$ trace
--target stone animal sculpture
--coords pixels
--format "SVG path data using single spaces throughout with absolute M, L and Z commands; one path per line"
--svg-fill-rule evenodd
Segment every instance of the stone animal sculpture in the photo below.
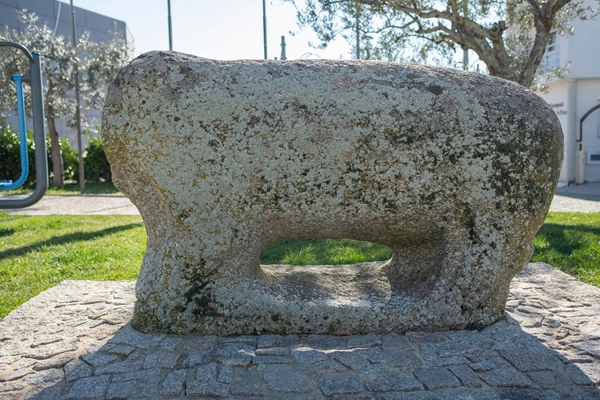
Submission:
M 140 56 L 122 69 L 110 87 L 103 113 L 102 136 L 116 186 L 140 209 L 149 239 L 137 285 L 133 326 L 141 331 L 186 334 L 327 333 L 343 334 L 419 330 L 432 331 L 485 326 L 502 318 L 511 280 L 531 258 L 533 238 L 545 219 L 558 179 L 563 153 L 561 128 L 555 113 L 543 100 L 522 86 L 494 77 L 454 70 L 381 62 L 343 61 L 216 61 L 173 52 L 151 52 Z M 384 244 L 394 251 L 390 261 L 342 266 L 260 266 L 260 252 L 273 242 L 290 238 L 347 238 Z

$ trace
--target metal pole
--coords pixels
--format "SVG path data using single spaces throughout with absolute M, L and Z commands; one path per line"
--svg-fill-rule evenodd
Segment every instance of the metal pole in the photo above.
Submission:
M 48 167 L 46 149 L 46 136 L 44 122 L 44 107 L 42 83 L 41 60 L 39 53 L 31 53 L 24 47 L 20 45 L 17 46 L 13 43 L 0 42 L 0 45 L 7 45 L 17 47 L 23 50 L 32 61 L 27 77 L 23 81 L 28 81 L 31 87 L 32 97 L 32 110 L 35 151 L 36 179 L 36 186 L 34 192 L 29 196 L 25 198 L 13 199 L 0 199 L 0 208 L 20 208 L 27 207 L 34 204 L 42 198 L 46 191 L 49 185 L 48 174 Z
M 287 60 L 286 51 L 286 49 L 285 36 L 281 36 L 281 49 L 280 60 Z
M 168 25 L 169 45 L 169 50 L 172 51 L 173 51 L 172 32 L 172 26 L 171 7 L 171 2 L 172 1 L 168 0 Z
M 78 69 L 77 44 L 75 22 L 75 15 L 73 3 L 73 0 L 70 0 L 72 36 L 72 43 L 75 59 L 76 59 L 74 67 L 75 81 L 76 114 L 76 123 L 79 166 L 79 181 L 80 193 L 83 194 L 85 190 L 84 170 L 81 125 L 80 105 L 79 86 Z
M 263 9 L 263 32 L 264 52 L 264 59 L 268 59 L 267 46 L 267 26 L 266 11 L 266 7 L 265 0 L 262 1 Z

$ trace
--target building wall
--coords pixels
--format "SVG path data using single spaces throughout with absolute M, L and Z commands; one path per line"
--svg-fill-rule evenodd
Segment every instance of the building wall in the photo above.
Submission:
M 600 77 L 600 39 L 600 19 L 583 21 L 577 20 L 573 22 L 574 32 L 572 36 L 561 37 L 561 44 L 564 43 L 565 51 L 561 53 L 561 60 L 564 64 L 570 61 L 571 62 L 569 78 L 573 79 L 590 78 L 595 78 Z M 598 7 L 597 1 L 594 6 Z
M 590 154 L 600 154 L 600 110 L 595 111 L 587 117 L 583 125 L 583 130 L 580 130 L 580 120 L 588 111 L 600 103 L 600 77 L 593 79 L 578 79 L 557 81 L 551 84 L 548 93 L 537 93 L 550 104 L 557 113 L 563 129 L 565 143 L 563 167 L 561 171 L 560 180 L 562 184 L 573 183 L 576 179 L 576 158 L 579 147 L 577 142 L 581 137 L 585 159 L 584 168 L 584 179 L 588 182 L 600 182 L 600 162 L 590 160 Z
M 566 167 L 569 163 L 570 152 L 566 150 L 569 148 L 570 142 L 574 142 L 575 138 L 569 131 L 567 128 L 568 119 L 567 119 L 569 103 L 568 92 L 568 83 L 565 81 L 559 81 L 550 85 L 549 93 L 537 93 L 549 103 L 557 114 L 559 118 L 563 131 L 565 144 L 564 149 L 564 155 L 563 168 L 561 169 L 560 182 L 569 182 L 569 174 Z M 573 180 L 574 178 L 574 170 L 573 172 Z
M 70 4 L 56 0 L 0 0 L 0 29 L 6 27 L 20 31 L 24 28 L 23 24 L 18 21 L 16 17 L 18 12 L 25 8 L 29 12 L 34 12 L 39 18 L 39 24 L 45 24 L 53 29 L 56 27 L 56 34 L 71 40 L 71 21 Z M 102 42 L 110 40 L 111 36 L 110 32 L 115 31 L 122 35 L 124 35 L 129 43 L 133 44 L 133 37 L 129 31 L 125 22 L 121 21 L 74 6 L 75 13 L 76 29 L 76 35 L 81 36 L 86 28 L 90 33 L 91 40 L 98 42 Z
M 4 32 L 5 29 L 23 31 L 24 26 L 17 18 L 18 12 L 25 8 L 29 12 L 33 12 L 39 17 L 38 24 L 44 24 L 56 31 L 56 35 L 63 35 L 70 44 L 71 38 L 71 19 L 70 4 L 56 0 L 0 0 L 0 30 Z M 125 37 L 129 45 L 133 46 L 133 38 L 125 22 L 121 21 L 74 6 L 76 26 L 76 34 L 79 38 L 86 30 L 90 32 L 90 40 L 97 42 L 104 42 L 112 39 L 112 32 L 116 32 Z M 56 122 L 58 132 L 60 136 L 67 139 L 71 145 L 75 147 L 76 137 L 74 130 L 67 126 L 66 121 L 61 119 Z M 100 125 L 100 111 L 92 110 L 82 114 L 82 118 L 91 126 Z M 6 122 L 17 128 L 17 119 L 14 113 L 8 113 Z M 31 128 L 31 121 L 26 124 Z M 34 52 L 35 49 L 28 49 Z
M 565 157 L 560 177 L 560 181 L 562 185 L 572 184 L 576 181 L 578 168 L 577 163 L 577 158 L 580 147 L 578 141 L 580 137 L 580 120 L 585 113 L 600 103 L 600 40 L 595 39 L 600 37 L 600 19 L 583 21 L 579 20 L 573 21 L 574 34 L 557 38 L 557 49 L 559 53 L 560 65 L 570 64 L 567 78 L 563 80 L 554 79 L 548 83 L 549 89 L 547 93 L 537 93 L 543 98 L 554 108 L 558 115 L 562 126 L 565 140 Z M 588 117 L 584 123 L 582 137 L 583 155 L 585 159 L 583 163 L 583 176 L 586 182 L 600 182 L 600 164 L 590 160 L 590 154 L 600 154 L 600 109 Z M 588 5 L 598 7 L 597 2 L 586 0 Z
M 589 182 L 600 182 L 600 161 L 596 160 L 590 160 L 590 155 L 595 154 L 600 155 L 600 110 L 596 110 L 585 119 L 581 132 L 585 159 L 584 179 Z M 577 81 L 578 85 L 577 129 L 577 135 L 580 135 L 580 119 L 591 109 L 600 103 L 600 78 L 594 79 L 582 79 Z

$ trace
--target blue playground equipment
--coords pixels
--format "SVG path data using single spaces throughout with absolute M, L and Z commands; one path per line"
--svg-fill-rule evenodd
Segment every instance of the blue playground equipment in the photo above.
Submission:
M 42 198 L 48 187 L 48 167 L 46 153 L 46 134 L 44 124 L 43 93 L 42 86 L 41 58 L 38 53 L 29 51 L 26 47 L 18 43 L 0 41 L 0 47 L 14 47 L 22 51 L 30 61 L 29 70 L 25 75 L 14 75 L 11 80 L 16 83 L 17 113 L 20 143 L 21 175 L 15 182 L 8 180 L 0 180 L 0 191 L 16 189 L 24 183 L 29 173 L 29 167 L 27 149 L 25 104 L 23 90 L 23 81 L 31 86 L 33 128 L 35 148 L 36 184 L 34 192 L 26 198 L 0 199 L 0 208 L 20 208 L 32 205 Z

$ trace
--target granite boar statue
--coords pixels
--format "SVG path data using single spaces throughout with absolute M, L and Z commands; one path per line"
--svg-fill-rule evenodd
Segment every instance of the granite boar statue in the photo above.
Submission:
M 522 86 L 498 78 L 454 70 L 381 62 L 345 61 L 216 61 L 173 52 L 151 52 L 140 56 L 122 69 L 110 87 L 102 118 L 102 137 L 115 184 L 140 210 L 149 238 L 137 285 L 133 326 L 141 331 L 184 334 L 345 333 L 462 329 L 489 325 L 503 316 L 511 279 L 531 259 L 533 238 L 545 219 L 558 179 L 563 153 L 561 128 L 555 113 L 543 100 Z M 347 238 L 384 244 L 394 252 L 389 261 L 337 266 L 309 266 L 259 265 L 260 252 L 273 242 L 291 238 Z

